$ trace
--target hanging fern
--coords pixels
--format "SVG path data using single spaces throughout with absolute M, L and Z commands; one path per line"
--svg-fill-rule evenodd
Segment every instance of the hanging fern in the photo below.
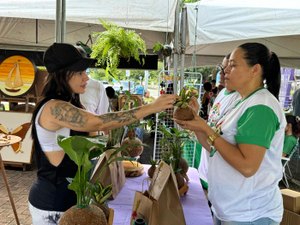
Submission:
M 132 56 L 137 62 L 142 63 L 139 57 L 140 53 L 146 54 L 146 46 L 145 41 L 141 38 L 139 34 L 132 30 L 128 30 L 120 27 L 115 24 L 106 22 L 101 20 L 102 25 L 106 30 L 102 32 L 95 32 L 93 35 L 96 39 L 95 43 L 92 46 L 92 50 L 91 57 L 97 59 L 97 64 L 102 67 L 105 68 L 107 73 L 114 74 L 120 62 L 120 58 L 124 58 L 129 61 Z

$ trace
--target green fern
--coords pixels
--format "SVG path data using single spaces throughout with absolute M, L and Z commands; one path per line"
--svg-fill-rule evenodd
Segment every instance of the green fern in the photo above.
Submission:
M 91 57 L 97 60 L 97 65 L 106 68 L 106 72 L 109 76 L 115 74 L 120 61 L 121 56 L 129 61 L 131 57 L 140 63 L 145 63 L 140 61 L 139 55 L 142 53 L 146 55 L 146 46 L 145 41 L 141 38 L 139 34 L 132 30 L 128 30 L 120 27 L 115 24 L 107 22 L 100 20 L 103 26 L 106 30 L 102 32 L 95 32 L 93 35 L 96 39 L 95 43 L 92 46 L 92 50 Z

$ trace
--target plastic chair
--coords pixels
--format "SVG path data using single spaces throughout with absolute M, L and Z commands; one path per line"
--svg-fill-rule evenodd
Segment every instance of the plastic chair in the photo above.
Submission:
M 299 148 L 299 139 L 297 139 L 297 144 L 294 146 L 292 151 L 288 157 L 282 157 L 281 160 L 282 158 L 283 172 L 283 178 L 282 180 L 284 184 L 288 189 L 289 187 L 288 178 L 292 178 L 292 174 L 291 170 L 289 166 L 289 163 L 294 154 Z

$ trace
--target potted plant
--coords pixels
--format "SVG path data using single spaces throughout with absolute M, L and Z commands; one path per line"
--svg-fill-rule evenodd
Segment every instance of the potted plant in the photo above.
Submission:
M 193 97 L 194 97 L 198 98 L 199 94 L 195 87 L 189 86 L 184 86 L 186 87 L 182 88 L 179 94 L 179 98 L 175 103 L 175 110 L 173 116 L 175 118 L 181 120 L 191 120 L 195 117 L 194 116 L 192 109 L 189 107 L 189 103 L 192 98 Z
M 113 76 L 120 63 L 120 59 L 125 59 L 127 62 L 131 60 L 143 63 L 140 58 L 140 53 L 146 55 L 146 45 L 144 40 L 135 31 L 122 28 L 112 23 L 106 22 L 103 20 L 101 20 L 102 25 L 106 30 L 102 32 L 96 32 L 92 35 L 97 39 L 92 46 L 92 50 L 91 57 L 97 60 L 97 64 L 102 67 L 106 69 L 107 74 Z
M 162 59 L 165 57 L 167 57 L 171 56 L 173 48 L 169 45 L 164 45 L 159 42 L 156 42 L 153 47 L 153 52 L 158 54 L 159 58 Z
M 62 216 L 59 223 L 61 225 L 67 225 L 72 224 L 83 225 L 87 224 L 92 225 L 107 225 L 107 219 L 103 210 L 91 203 L 103 203 L 110 197 L 112 188 L 110 186 L 104 187 L 98 183 L 90 183 L 89 178 L 89 172 L 92 168 L 91 159 L 98 156 L 106 150 L 106 144 L 97 138 L 91 138 L 80 136 L 72 136 L 70 137 L 58 136 L 58 144 L 63 148 L 65 152 L 77 165 L 78 169 L 74 178 L 69 178 L 70 183 L 68 187 L 76 193 L 77 199 L 77 204 L 66 211 Z M 107 165 L 114 160 L 122 160 L 122 158 L 116 158 L 108 162 Z M 123 149 L 119 149 L 113 154 L 116 154 Z
M 123 153 L 123 155 L 128 156 L 132 158 L 139 157 L 137 156 L 141 155 L 144 149 L 142 141 L 136 136 L 136 128 L 140 127 L 142 122 L 138 121 L 136 122 L 131 124 L 127 126 L 128 130 L 127 133 L 127 137 L 122 141 L 121 146 L 125 147 L 127 149 L 121 153 Z M 133 99 L 131 94 L 129 91 L 125 91 L 124 99 L 124 103 L 122 109 L 120 110 L 128 110 L 132 108 L 140 106 L 139 105 L 138 100 L 134 98 Z
M 160 141 L 161 146 L 163 150 L 162 155 L 162 160 L 171 165 L 174 171 L 176 178 L 179 190 L 183 189 L 184 190 L 179 192 L 183 194 L 188 190 L 186 189 L 187 185 L 186 184 L 189 180 L 187 173 L 189 167 L 187 161 L 182 157 L 183 153 L 183 147 L 185 143 L 189 138 L 190 134 L 185 130 L 180 130 L 174 127 L 168 128 L 162 125 L 159 125 L 159 132 L 161 132 L 163 136 Z
M 149 177 L 152 178 L 156 169 L 156 168 L 158 164 L 158 160 L 152 159 L 151 157 L 150 161 L 150 165 L 151 165 L 149 169 L 148 168 L 148 172 L 147 172 Z

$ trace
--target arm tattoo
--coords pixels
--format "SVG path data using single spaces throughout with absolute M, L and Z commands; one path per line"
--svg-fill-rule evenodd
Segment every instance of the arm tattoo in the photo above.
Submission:
M 87 120 L 87 118 L 84 118 L 84 116 L 82 112 L 77 108 L 73 106 L 68 103 L 64 103 L 60 102 L 58 103 L 56 103 L 55 106 L 50 108 L 51 112 L 51 113 L 54 117 L 60 121 L 69 123 L 77 127 L 81 127 L 86 124 Z
M 112 113 L 101 115 L 99 117 L 102 121 L 103 119 L 103 123 L 107 123 L 112 121 L 116 122 L 129 124 L 134 122 L 138 120 L 135 114 L 137 112 L 138 108 L 137 109 L 133 109 L 129 111 L 123 111 L 125 112 L 119 111 L 121 112 Z

